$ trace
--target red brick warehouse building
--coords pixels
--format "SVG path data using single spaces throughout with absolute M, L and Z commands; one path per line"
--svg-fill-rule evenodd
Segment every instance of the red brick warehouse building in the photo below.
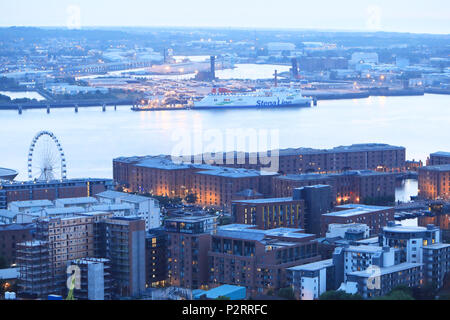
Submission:
M 149 194 L 183 198 L 189 194 L 196 194 L 196 204 L 212 207 L 230 209 L 232 200 L 241 197 L 242 192 L 246 190 L 252 190 L 265 196 L 271 195 L 271 180 L 276 174 L 241 168 L 228 168 L 208 165 L 184 163 L 177 164 L 172 161 L 169 156 L 150 156 L 146 157 L 120 158 L 114 159 L 114 180 L 128 191 Z

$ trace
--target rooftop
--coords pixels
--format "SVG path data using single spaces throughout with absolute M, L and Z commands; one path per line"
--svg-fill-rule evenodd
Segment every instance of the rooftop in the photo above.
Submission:
M 379 172 L 371 170 L 350 170 L 341 173 L 323 174 L 316 173 L 298 174 L 288 174 L 284 176 L 279 176 L 278 179 L 290 180 L 297 181 L 308 181 L 319 180 L 332 179 L 336 177 L 349 176 L 373 176 L 392 175 L 392 173 L 384 172 Z
M 134 157 L 128 158 L 117 158 L 114 160 L 127 163 L 136 163 L 136 166 L 152 168 L 164 170 L 170 170 L 195 169 L 199 169 L 198 174 L 213 175 L 234 178 L 255 177 L 263 175 L 276 175 L 276 173 L 248 169 L 238 168 L 232 168 L 208 165 L 206 164 L 201 164 L 191 163 L 173 160 L 169 155 L 159 155 L 157 156 Z
M 62 204 L 81 204 L 88 203 L 93 204 L 98 202 L 96 198 L 92 197 L 78 197 L 76 198 L 68 198 L 56 199 L 55 202 Z
M 362 245 L 358 246 L 350 246 L 345 248 L 345 251 L 348 252 L 352 252 L 371 253 L 383 252 L 383 247 L 371 245 Z
M 84 186 L 88 182 L 101 182 L 112 183 L 113 181 L 112 179 L 108 179 L 86 178 L 79 178 L 75 179 L 56 180 L 46 181 L 38 181 L 40 180 L 32 181 L 12 181 L 0 180 L 0 186 L 4 188 L 26 187 L 33 186 L 47 186 L 54 187 L 52 186 L 70 185 L 70 186 L 79 184 Z
M 129 204 L 98 204 L 100 205 L 96 205 L 92 206 L 92 210 L 97 211 L 108 211 L 123 210 L 127 210 L 131 209 L 131 205 Z
M 170 156 L 162 155 L 157 156 L 148 156 L 140 158 L 134 157 L 130 159 L 130 162 L 138 161 L 137 162 L 136 166 L 153 168 L 165 170 L 174 170 L 187 169 L 191 167 L 191 164 L 187 163 L 176 163 L 171 160 Z M 132 159 L 137 158 L 133 161 Z
M 287 155 L 310 154 L 324 153 L 345 152 L 358 152 L 365 151 L 388 150 L 404 150 L 404 147 L 394 146 L 386 144 L 370 143 L 365 144 L 355 144 L 348 146 L 341 146 L 335 147 L 331 149 L 322 149 L 304 148 L 300 148 L 294 149 L 296 148 L 283 149 L 279 150 L 279 155 Z
M 246 289 L 245 287 L 232 285 L 225 284 L 207 291 L 199 291 L 199 293 L 195 296 L 199 296 L 206 295 L 207 298 L 211 299 L 215 299 L 222 296 L 226 296 L 230 294 L 234 294 L 237 291 L 243 291 L 242 299 L 243 298 L 245 298 L 245 293 Z
M 212 218 L 216 218 L 216 216 L 211 215 L 207 215 L 195 216 L 191 215 L 193 216 L 174 217 L 167 218 L 165 221 L 169 221 L 186 222 L 194 222 L 207 220 Z
M 406 233 L 419 232 L 423 232 L 427 231 L 427 227 L 411 226 L 396 225 L 394 226 L 389 226 L 383 227 L 383 231 L 388 232 L 399 232 Z
M 387 267 L 377 268 L 369 268 L 368 270 L 352 272 L 347 275 L 353 275 L 363 277 L 368 277 L 372 276 L 377 272 L 379 272 L 378 275 L 383 275 L 392 273 L 406 270 L 417 267 L 423 266 L 423 264 L 415 263 L 403 263 L 399 264 Z
M 131 202 L 138 203 L 146 201 L 155 200 L 151 198 L 138 195 L 115 191 L 111 190 L 107 190 L 100 193 L 96 194 L 96 196 L 110 199 L 115 199 L 119 198 L 126 201 Z
M 328 260 L 323 260 L 307 264 L 297 266 L 289 268 L 286 270 L 298 271 L 302 270 L 303 271 L 316 271 L 333 265 L 333 259 L 326 259 Z
M 20 230 L 31 229 L 35 227 L 36 226 L 32 223 L 21 224 L 17 223 L 12 223 L 14 224 L 10 224 L 0 225 L 0 231 Z
M 10 202 L 9 205 L 10 205 L 21 208 L 28 207 L 36 207 L 49 206 L 53 206 L 53 202 L 49 200 L 31 200 L 27 201 L 18 201 Z
M 68 214 L 69 214 L 85 212 L 85 209 L 81 207 L 69 207 L 67 208 L 50 208 L 44 209 L 45 213 L 48 215 Z
M 233 202 L 240 203 L 259 204 L 269 203 L 282 202 L 289 202 L 293 201 L 293 198 L 291 197 L 288 197 L 284 198 L 267 198 L 259 199 L 241 200 L 233 200 Z
M 423 248 L 427 249 L 431 249 L 436 250 L 445 248 L 450 247 L 450 244 L 440 243 L 435 243 L 435 244 L 424 246 Z
M 216 235 L 226 237 L 251 240 L 261 241 L 268 237 L 280 237 L 297 239 L 308 238 L 314 235 L 303 233 L 303 229 L 287 228 L 278 228 L 266 230 L 255 229 L 256 227 L 255 225 L 235 224 L 230 224 L 228 225 L 220 226 L 218 227 Z
M 337 211 L 325 214 L 323 215 L 325 216 L 346 217 L 350 217 L 364 214 L 378 212 L 378 211 L 391 209 L 391 207 L 375 206 L 364 205 L 358 204 L 348 204 L 346 205 L 336 206 L 336 208 L 341 209 L 345 209 L 343 210 Z
M 15 216 L 16 218 L 17 212 L 13 212 L 9 210 L 4 209 L 0 209 L 0 217 L 3 217 L 13 219 Z
M 15 178 L 18 174 L 18 172 L 12 169 L 2 168 L 0 166 L 0 179 L 10 179 Z
M 439 152 L 432 153 L 429 155 L 433 156 L 448 157 L 450 157 L 450 152 L 438 151 Z
M 434 171 L 445 172 L 450 171 L 450 164 L 444 164 L 442 165 L 426 166 L 419 169 L 424 170 Z
M 0 269 L 0 279 L 14 279 L 18 278 L 19 274 L 19 268 L 8 268 L 6 269 Z
M 198 171 L 197 174 L 209 175 L 225 177 L 230 178 L 237 178 L 256 177 L 266 175 L 277 175 L 277 173 L 267 172 L 249 169 L 238 168 L 216 167 L 211 167 L 206 170 L 202 171 Z
M 324 174 L 311 173 L 309 174 L 288 174 L 283 176 L 279 176 L 276 178 L 286 180 L 305 181 L 312 180 L 326 179 L 330 179 L 331 177 L 330 175 Z

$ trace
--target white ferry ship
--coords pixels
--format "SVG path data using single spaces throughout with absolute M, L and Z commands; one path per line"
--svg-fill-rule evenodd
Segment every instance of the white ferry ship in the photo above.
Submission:
M 221 90 L 217 91 L 213 88 L 213 92 L 209 94 L 199 101 L 195 101 L 189 107 L 193 109 L 205 109 L 209 108 L 213 109 L 230 108 L 267 108 L 290 107 L 310 107 L 312 102 L 312 98 L 303 97 L 300 91 L 295 89 L 278 87 L 276 88 L 257 90 L 253 92 L 245 93 L 234 93 L 227 90 Z

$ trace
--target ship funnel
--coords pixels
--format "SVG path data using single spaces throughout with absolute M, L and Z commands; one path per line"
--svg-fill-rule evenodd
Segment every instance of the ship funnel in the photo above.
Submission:
M 274 77 L 274 86 L 277 87 L 278 83 L 278 75 L 277 70 L 275 70 Z

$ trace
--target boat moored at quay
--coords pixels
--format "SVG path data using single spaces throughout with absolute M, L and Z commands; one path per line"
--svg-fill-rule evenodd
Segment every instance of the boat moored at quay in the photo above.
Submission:
M 263 109 L 282 108 L 307 107 L 312 107 L 313 99 L 308 97 L 304 97 L 299 90 L 290 88 L 277 88 L 261 89 L 249 92 L 235 92 L 222 88 L 213 88 L 211 93 L 197 100 L 192 99 L 188 101 L 186 105 L 180 105 L 174 106 L 161 104 L 159 99 L 150 102 L 148 106 L 134 106 L 131 110 L 138 111 L 162 110 L 203 109 L 227 109 L 250 108 L 259 108 Z

